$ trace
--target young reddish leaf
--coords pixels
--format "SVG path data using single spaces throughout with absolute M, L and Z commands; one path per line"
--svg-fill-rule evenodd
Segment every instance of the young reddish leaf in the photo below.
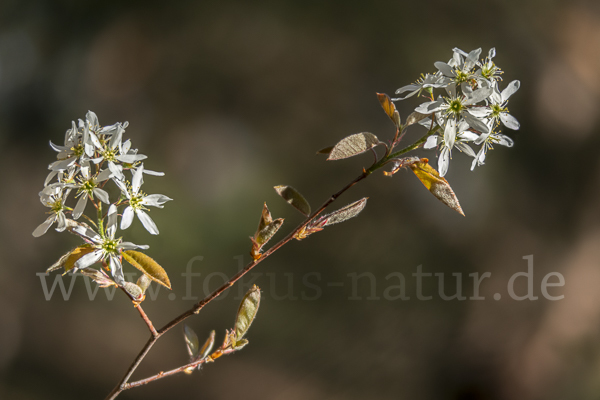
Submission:
M 378 99 L 382 107 L 386 113 L 392 121 L 399 128 L 401 124 L 400 120 L 400 116 L 394 104 L 391 100 L 389 96 L 386 94 L 381 93 L 377 93 Z
M 118 285 L 102 270 L 98 270 L 93 268 L 88 267 L 80 270 L 83 275 L 88 277 L 95 281 L 100 288 L 109 287 L 113 285 L 116 286 Z
M 237 342 L 241 341 L 241 340 L 248 330 L 256 316 L 259 306 L 261 296 L 259 286 L 254 285 L 245 295 L 239 307 L 235 324 L 235 336 L 233 339 Z M 235 343 L 233 343 L 233 344 L 235 348 Z
M 274 188 L 281 197 L 287 202 L 299 211 L 306 216 L 309 216 L 311 212 L 311 208 L 308 202 L 297 190 L 290 186 L 281 185 L 279 186 L 275 186 Z
M 257 230 L 256 232 L 257 234 L 273 221 L 271 214 L 265 202 Z
M 329 146 L 324 148 L 323 148 L 317 151 L 316 154 L 319 155 L 329 155 L 333 149 L 335 147 L 333 146 Z
M 145 274 L 154 281 L 170 289 L 171 289 L 171 284 L 166 272 L 155 260 L 143 253 L 132 250 L 128 250 L 126 251 L 122 251 L 123 258 L 136 268 Z
M 365 152 L 381 143 L 374 134 L 367 132 L 363 132 L 346 137 L 336 144 L 332 150 L 327 160 L 336 160 L 348 158 Z
M 428 159 L 424 158 L 418 162 L 409 165 L 413 172 L 430 192 L 437 198 L 445 204 L 462 215 L 465 215 L 454 192 L 448 183 L 444 178 L 439 176 L 438 172 L 428 164 Z

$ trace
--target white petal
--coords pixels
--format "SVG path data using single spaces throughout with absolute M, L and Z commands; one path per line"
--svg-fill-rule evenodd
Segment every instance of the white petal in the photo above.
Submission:
M 113 204 L 111 204 L 108 211 L 107 220 L 106 231 L 107 235 L 111 238 L 114 238 L 115 232 L 116 234 L 117 224 L 117 207 Z
M 444 139 L 445 145 L 449 148 L 447 149 L 452 149 L 453 146 L 455 141 L 456 133 L 456 121 L 452 118 L 447 121 L 446 126 L 444 132 Z
M 107 192 L 102 189 L 98 188 L 94 188 L 93 191 L 94 195 L 101 201 L 106 204 L 110 204 L 109 196 Z
M 436 147 L 438 144 L 438 140 L 439 136 L 435 135 L 433 135 L 428 137 L 423 147 L 423 148 L 427 149 L 431 149 Z
M 474 91 L 471 96 L 470 96 L 462 103 L 465 105 L 471 105 L 476 104 L 486 99 L 493 93 L 493 89 L 491 88 L 481 88 Z
M 118 165 L 111 161 L 108 162 L 109 169 L 112 173 L 112 177 L 114 177 L 120 180 L 124 180 L 125 178 L 122 172 L 122 166 Z
M 135 171 L 132 178 L 132 191 L 135 195 L 139 192 L 140 188 L 143 183 L 143 164 L 141 164 Z
M 134 215 L 134 211 L 132 207 L 128 206 L 124 211 L 122 216 L 120 228 L 123 230 L 127 229 L 131 224 L 133 220 Z
M 159 176 L 163 176 L 166 174 L 163 172 L 159 172 L 151 170 L 144 169 L 144 173 L 148 175 Z
M 111 138 L 109 145 L 111 149 L 115 149 L 116 147 L 121 145 L 122 136 L 124 131 L 121 124 L 118 124 L 116 131 Z
M 488 53 L 488 58 L 490 59 L 494 58 L 496 54 L 496 50 L 494 46 L 493 48 L 490 49 Z
M 449 150 L 448 149 L 444 147 L 440 153 L 440 155 L 438 161 L 438 171 L 441 177 L 445 176 L 446 172 L 447 174 L 450 158 Z
M 62 160 L 59 160 L 54 162 L 50 164 L 48 168 L 53 171 L 62 171 L 75 164 L 76 160 L 76 157 L 73 157 Z
M 35 237 L 39 237 L 45 234 L 48 230 L 51 225 L 55 222 L 56 216 L 57 215 L 51 215 L 51 216 L 47 218 L 44 222 L 37 227 L 32 234 Z
M 488 116 L 492 111 L 489 107 L 470 107 L 468 110 L 470 114 L 478 118 L 483 118 Z
M 419 85 L 413 84 L 409 84 L 411 85 L 407 85 L 400 88 L 395 91 L 395 94 L 400 94 L 409 91 L 416 91 L 420 90 L 421 87 Z
M 88 195 L 86 193 L 82 193 L 84 194 L 81 194 L 79 199 L 73 211 L 72 210 L 72 215 L 73 219 L 77 220 L 82 214 L 87 204 Z
M 70 225 L 72 226 L 71 231 L 72 232 L 80 236 L 88 242 L 97 244 L 101 242 L 102 238 L 98 234 L 88 227 L 82 224 L 78 224 L 74 226 L 72 225 L 74 222 Z
M 121 242 L 118 246 L 117 244 L 117 248 L 124 250 L 143 249 L 147 249 L 150 247 L 147 245 L 137 245 L 131 242 Z
M 95 182 L 102 182 L 110 178 L 113 174 L 113 173 L 110 168 L 102 170 L 97 176 L 96 175 Z
M 453 82 L 445 87 L 445 89 L 448 94 L 451 98 L 455 98 L 456 96 L 456 84 Z
M 95 127 L 99 126 L 99 122 L 97 116 L 94 112 L 88 110 L 88 111 L 86 114 L 86 119 L 89 124 L 93 127 Z
M 56 231 L 61 232 L 65 230 L 66 228 L 66 218 L 64 213 L 63 212 L 59 212 L 57 215 L 57 222 L 58 220 L 57 226 L 55 229 Z
M 490 130 L 488 126 L 481 120 L 473 116 L 467 111 L 468 112 L 463 112 L 461 115 L 469 125 L 472 128 L 480 132 L 484 133 L 488 133 Z
M 479 137 L 479 135 L 473 132 L 469 131 L 462 131 L 460 135 L 461 140 L 466 141 L 476 141 Z
M 121 154 L 127 154 L 131 146 L 131 142 L 130 139 L 127 139 L 122 145 L 120 150 Z
M 101 259 L 103 254 L 103 250 L 99 249 L 85 255 L 77 260 L 74 265 L 75 269 L 76 270 L 88 267 L 92 265 Z
M 91 131 L 89 131 L 89 138 L 96 148 L 101 149 L 102 149 L 102 145 L 96 135 Z
M 507 113 L 500 113 L 500 118 L 502 122 L 506 127 L 515 130 L 519 130 L 520 126 L 519 122 L 511 115 Z
M 513 95 L 520 87 L 520 81 L 516 80 L 514 80 L 503 90 L 501 94 L 502 99 L 503 103 L 505 101 Z
M 131 164 L 132 163 L 146 159 L 147 157 L 146 155 L 128 154 L 124 155 L 115 156 L 117 160 L 122 162 Z
M 500 134 L 496 136 L 499 140 L 498 144 L 508 147 L 513 147 L 514 143 L 514 141 L 509 137 L 505 135 Z
M 455 77 L 456 75 L 453 70 L 447 63 L 441 62 L 435 62 L 434 65 L 438 70 L 448 77 Z
M 122 269 L 122 265 L 120 261 L 116 256 L 112 255 L 111 254 L 109 264 L 111 272 L 111 273 L 117 284 L 122 285 L 125 283 Z
M 172 199 L 164 195 L 160 194 L 152 194 L 154 195 L 149 195 L 143 198 L 142 200 L 142 204 L 162 208 L 162 204 L 166 203 L 168 201 L 172 201 Z
M 46 178 L 44 184 L 44 186 L 47 186 L 58 173 L 58 171 L 51 171 Z
M 136 210 L 136 214 L 148 232 L 154 235 L 158 235 L 159 233 L 158 229 L 156 225 L 149 215 L 142 210 Z
M 472 148 L 468 145 L 465 143 L 461 142 L 457 142 L 455 145 L 455 147 L 459 149 L 461 151 L 472 157 L 476 157 L 476 155 Z
M 439 111 L 443 108 L 444 102 L 443 100 L 438 100 L 434 101 L 431 101 L 423 103 L 416 108 L 415 111 L 416 111 L 423 114 L 430 114 Z
M 479 48 L 478 49 L 471 51 L 466 57 L 464 68 L 464 70 L 471 70 L 478 60 L 482 50 L 483 49 Z

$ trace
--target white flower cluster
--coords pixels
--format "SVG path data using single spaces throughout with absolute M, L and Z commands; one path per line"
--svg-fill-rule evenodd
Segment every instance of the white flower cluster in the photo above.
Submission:
M 455 47 L 452 59 L 447 62 L 438 62 L 434 64 L 438 71 L 433 74 L 427 74 L 415 83 L 397 89 L 396 94 L 409 93 L 403 97 L 392 99 L 394 101 L 403 100 L 417 94 L 426 93 L 430 100 L 418 106 L 414 111 L 430 116 L 418 122 L 429 129 L 439 127 L 435 134 L 429 137 L 423 147 L 428 149 L 437 147 L 439 151 L 438 168 L 439 174 L 443 177 L 447 172 L 453 148 L 474 157 L 471 169 L 483 164 L 488 150 L 492 149 L 494 144 L 512 147 L 513 140 L 499 132 L 501 124 L 513 130 L 519 129 L 519 123 L 507 110 L 508 99 L 520 88 L 520 82 L 516 80 L 511 82 L 501 91 L 499 87 L 502 71 L 492 62 L 496 54 L 495 49 L 491 49 L 484 60 L 479 60 L 481 49 L 472 50 L 469 54 Z M 433 89 L 445 88 L 446 96 L 433 97 Z M 477 153 L 470 147 L 469 142 L 482 146 Z
M 146 170 L 141 162 L 148 157 L 132 149 L 130 140 L 123 141 L 123 134 L 128 123 L 118 123 L 104 127 L 100 126 L 96 114 L 90 111 L 86 115 L 85 121 L 80 119 L 65 134 L 64 145 L 60 146 L 50 142 L 50 146 L 57 152 L 57 160 L 49 165 L 50 172 L 45 181 L 43 190 L 39 193 L 42 204 L 50 209 L 48 218 L 34 230 L 33 236 L 38 237 L 46 233 L 51 226 L 56 223 L 56 230 L 61 232 L 67 229 L 83 238 L 90 250 L 75 263 L 75 270 L 85 268 L 97 262 L 101 261 L 108 265 L 116 282 L 120 284 L 124 282 L 121 261 L 121 251 L 139 248 L 148 249 L 147 245 L 139 246 L 115 237 L 117 229 L 118 207 L 124 207 L 119 229 L 128 229 L 136 215 L 148 232 L 155 235 L 159 233 L 157 226 L 148 214 L 146 206 L 163 208 L 163 204 L 172 199 L 162 194 L 145 195 L 140 189 L 143 182 L 143 173 L 163 177 L 164 173 Z M 112 180 L 119 190 L 118 198 L 111 203 L 109 194 L 105 189 L 105 185 Z M 89 201 L 93 203 L 97 217 L 97 222 L 83 213 Z M 77 200 L 73 209 L 66 204 L 71 192 Z M 82 215 L 94 226 L 95 230 L 85 223 L 76 222 Z M 103 216 L 101 202 L 109 205 L 107 214 Z M 125 177 L 125 171 L 131 172 L 131 182 Z

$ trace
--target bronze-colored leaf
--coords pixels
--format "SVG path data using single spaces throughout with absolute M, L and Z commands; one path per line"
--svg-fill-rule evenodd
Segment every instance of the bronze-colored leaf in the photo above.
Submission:
M 367 198 L 364 198 L 335 211 L 320 218 L 320 220 L 324 220 L 328 221 L 323 225 L 326 226 L 342 222 L 354 217 L 358 215 L 364 208 L 366 206 Z
M 401 123 L 400 120 L 400 116 L 396 108 L 394 103 L 393 103 L 388 95 L 383 93 L 377 93 L 378 99 L 382 107 L 388 116 L 397 127 L 400 127 Z
M 97 249 L 87 246 L 81 246 L 72 250 L 64 260 L 64 264 L 63 265 L 66 273 L 67 272 L 74 268 L 74 264 L 82 257 L 96 250 Z M 55 266 L 51 267 L 52 268 Z
M 123 258 L 136 268 L 145 274 L 154 281 L 170 289 L 171 289 L 171 284 L 166 272 L 155 260 L 143 253 L 132 250 L 122 251 Z
M 429 191 L 437 198 L 445 204 L 462 215 L 465 215 L 454 192 L 446 180 L 442 177 L 439 174 L 435 169 L 428 164 L 428 159 L 424 158 L 416 163 L 410 164 L 410 167 L 414 173 Z
M 405 126 L 408 126 L 416 123 L 428 117 L 428 115 L 426 114 L 422 114 L 417 112 L 413 112 L 407 118 Z
M 336 144 L 332 150 L 327 160 L 336 160 L 348 158 L 365 152 L 381 143 L 374 134 L 367 132 L 363 132 L 346 137 Z
M 305 216 L 309 216 L 311 212 L 311 208 L 307 200 L 297 190 L 290 186 L 283 185 L 279 185 L 274 187 L 277 193 L 287 202 L 299 211 Z

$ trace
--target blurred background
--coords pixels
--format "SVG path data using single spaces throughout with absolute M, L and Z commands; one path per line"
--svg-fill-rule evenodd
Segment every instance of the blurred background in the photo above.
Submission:
M 368 206 L 358 218 L 332 227 L 301 242 L 294 241 L 259 266 L 245 285 L 258 284 L 263 292 L 261 310 L 247 337 L 251 345 L 188 376 L 183 374 L 123 393 L 122 399 L 498 399 L 596 399 L 600 397 L 600 157 L 600 4 L 595 1 L 398 1 L 392 2 L 246 1 L 3 1 L 0 5 L 0 166 L 3 172 L 0 202 L 0 399 L 104 399 L 149 337 L 144 323 L 122 292 L 109 301 L 102 291 L 91 301 L 82 280 L 75 283 L 68 301 L 57 291 L 47 300 L 38 275 L 79 240 L 52 230 L 37 240 L 30 234 L 46 217 L 38 196 L 54 154 L 47 141 L 61 142 L 71 123 L 93 109 L 103 125 L 129 120 L 126 136 L 146 155 L 145 168 L 166 172 L 165 178 L 146 177 L 145 192 L 164 193 L 175 200 L 150 212 L 162 234 L 153 238 L 137 220 L 124 235 L 127 240 L 151 245 L 148 253 L 163 265 L 171 277 L 173 296 L 163 289 L 143 305 L 157 327 L 186 309 L 249 260 L 250 235 L 254 234 L 264 200 L 275 217 L 285 217 L 284 233 L 299 224 L 302 216 L 282 201 L 271 187 L 285 183 L 299 189 L 315 207 L 361 172 L 373 160 L 371 155 L 330 163 L 314 152 L 354 133 L 368 131 L 388 140 L 394 131 L 374 93 L 392 93 L 452 57 L 452 49 L 497 48 L 496 62 L 505 72 L 502 85 L 519 78 L 522 87 L 510 100 L 510 111 L 521 123 L 520 131 L 503 131 L 516 141 L 513 149 L 498 146 L 473 173 L 467 156 L 456 153 L 447 177 L 462 204 L 466 219 L 438 202 L 408 170 L 389 178 L 377 173 L 340 198 L 339 207 L 368 195 Z M 233 324 L 242 289 L 237 288 L 187 322 L 203 339 L 215 328 L 218 341 Z M 134 380 L 182 365 L 188 360 L 181 329 L 174 329 L 154 348 L 134 376 Z M 424 278 L 423 291 L 432 300 L 418 301 L 415 274 L 419 265 L 425 273 L 442 274 L 446 295 L 455 294 L 458 275 L 464 297 L 474 297 L 472 274 L 492 274 L 480 284 L 480 300 L 442 300 L 438 276 Z M 507 284 L 514 274 L 527 271 L 527 255 L 533 255 L 532 293 L 539 299 L 518 301 L 508 295 Z M 549 289 L 550 296 L 565 296 L 555 302 L 542 297 L 541 282 L 551 271 L 563 274 L 566 285 Z M 419 102 L 411 99 L 396 104 L 404 119 Z M 400 273 L 406 280 L 406 300 L 397 298 Z M 527 279 L 517 278 L 516 294 L 527 293 Z M 195 274 L 188 289 L 183 275 L 188 265 Z M 420 150 L 416 154 L 436 161 L 434 151 Z M 414 141 L 424 132 L 414 129 L 405 140 Z M 49 287 L 59 274 L 46 277 Z

